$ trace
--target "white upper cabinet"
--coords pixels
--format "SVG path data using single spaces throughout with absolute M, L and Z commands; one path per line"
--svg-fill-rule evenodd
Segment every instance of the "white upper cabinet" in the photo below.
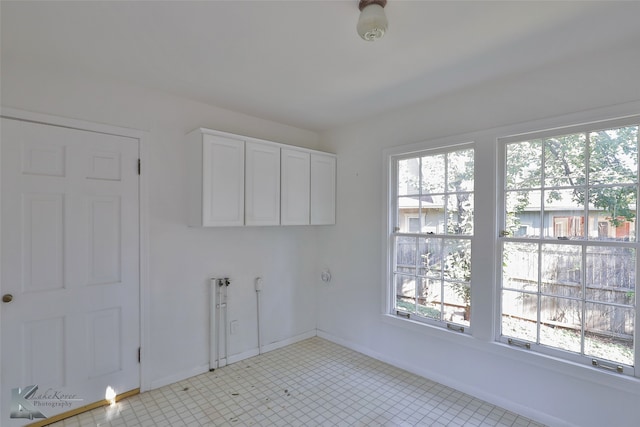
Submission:
M 196 226 L 236 226 L 244 224 L 244 141 L 213 134 L 208 134 L 201 128 L 188 134 L 187 150 L 189 181 L 189 225 Z
M 336 155 L 208 129 L 200 128 L 187 134 L 186 164 L 188 183 L 188 225 L 200 227 L 227 226 L 317 225 L 335 224 L 336 170 Z
M 260 142 L 246 141 L 245 153 L 245 224 L 249 226 L 254 225 L 280 225 L 280 149 L 278 145 Z
M 310 152 L 296 149 L 281 148 L 281 225 L 308 225 L 310 222 Z
M 312 152 L 310 158 L 310 223 L 313 225 L 326 225 L 335 224 L 336 196 L 336 155 L 316 153 Z

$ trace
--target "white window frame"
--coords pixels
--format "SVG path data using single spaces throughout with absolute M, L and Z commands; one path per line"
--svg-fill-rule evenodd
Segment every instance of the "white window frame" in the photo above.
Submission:
M 473 323 L 470 318 L 470 325 L 461 325 L 443 320 L 437 320 L 419 316 L 408 317 L 395 311 L 395 295 L 394 270 L 396 259 L 394 240 L 395 229 L 399 223 L 397 216 L 398 210 L 396 204 L 398 199 L 397 166 L 399 160 L 408 159 L 425 155 L 445 154 L 459 150 L 468 149 L 473 149 L 475 154 L 476 149 L 474 141 L 463 141 L 448 142 L 425 142 L 414 145 L 385 151 L 385 161 L 387 185 L 386 207 L 387 211 L 387 226 L 385 231 L 387 243 L 385 253 L 385 259 L 386 271 L 384 312 L 397 318 L 459 333 L 471 335 L 473 331 Z M 451 239 L 469 240 L 473 249 L 475 230 L 473 235 L 455 234 L 437 234 L 433 237 L 450 236 Z M 420 235 L 424 233 L 403 233 L 403 235 L 411 234 Z M 473 261 L 471 274 L 473 278 Z M 470 306 L 473 307 L 473 296 Z M 473 192 L 475 196 L 475 187 Z
M 599 367 L 609 371 L 637 377 L 640 372 L 638 368 L 640 359 L 640 335 L 638 324 L 640 311 L 638 306 L 640 301 L 637 283 L 640 276 L 640 218 L 636 217 L 635 225 L 636 231 L 636 243 L 626 245 L 636 249 L 636 277 L 634 341 L 634 366 L 629 366 L 538 344 L 527 342 L 501 335 L 502 319 L 502 305 L 501 300 L 502 288 L 502 250 L 505 242 L 548 243 L 557 243 L 553 236 L 540 238 L 516 237 L 503 236 L 499 232 L 496 257 L 496 284 L 497 300 L 495 324 L 495 333 L 496 341 L 502 343 L 519 347 L 523 349 L 580 364 Z M 505 204 L 506 146 L 510 143 L 542 138 L 566 135 L 640 124 L 640 116 L 636 115 L 618 119 L 613 119 L 555 128 L 547 130 L 529 132 L 497 138 L 498 146 L 497 176 L 498 176 L 497 208 L 499 231 L 505 222 Z M 589 246 L 607 246 L 603 241 L 583 239 L 578 244 L 585 248 Z M 640 196 L 636 202 L 636 213 L 640 212 Z M 640 181 L 640 161 L 638 175 Z M 542 234 L 545 226 L 541 224 Z
M 500 159 L 499 141 L 509 138 L 518 138 L 522 135 L 538 134 L 558 135 L 558 129 L 562 129 L 564 134 L 572 129 L 583 130 L 582 124 L 594 124 L 598 128 L 604 122 L 633 120 L 640 116 L 640 101 L 615 105 L 485 129 L 415 142 L 401 135 L 398 145 L 381 149 L 381 193 L 380 207 L 383 213 L 380 235 L 382 249 L 380 253 L 380 281 L 377 286 L 381 294 L 379 312 L 383 323 L 396 330 L 414 333 L 416 337 L 448 341 L 460 345 L 553 371 L 583 380 L 587 379 L 596 383 L 606 383 L 618 389 L 632 392 L 640 379 L 640 368 L 635 370 L 635 376 L 623 375 L 586 364 L 573 362 L 564 357 L 556 357 L 510 345 L 499 340 L 501 313 L 500 283 L 501 267 L 498 261 L 501 256 L 499 232 L 502 228 L 500 200 L 502 191 L 500 187 L 500 171 L 504 169 Z M 390 313 L 393 302 L 393 290 L 390 286 L 392 275 L 389 251 L 391 247 L 390 231 L 394 225 L 390 214 L 393 188 L 391 165 L 391 157 L 458 145 L 473 142 L 475 171 L 474 208 L 474 241 L 479 242 L 472 247 L 473 271 L 473 284 L 471 322 L 473 328 L 462 334 L 429 324 L 399 317 Z M 634 367 L 640 367 L 640 328 L 636 325 L 635 338 L 636 347 Z M 640 297 L 636 295 L 636 322 L 640 313 Z

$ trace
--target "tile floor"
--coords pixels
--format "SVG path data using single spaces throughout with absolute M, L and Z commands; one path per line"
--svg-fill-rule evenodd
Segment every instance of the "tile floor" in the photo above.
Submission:
M 51 425 L 57 427 L 103 426 L 122 427 L 239 426 L 484 426 L 544 427 L 543 425 L 450 388 L 394 367 L 320 338 L 316 337 L 282 348 L 173 384 L 123 400 L 114 407 L 103 407 Z

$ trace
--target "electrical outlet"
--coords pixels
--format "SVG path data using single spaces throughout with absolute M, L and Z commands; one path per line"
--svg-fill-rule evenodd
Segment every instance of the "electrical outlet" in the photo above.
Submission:
M 238 321 L 236 320 L 230 322 L 230 334 L 236 334 L 238 330 Z

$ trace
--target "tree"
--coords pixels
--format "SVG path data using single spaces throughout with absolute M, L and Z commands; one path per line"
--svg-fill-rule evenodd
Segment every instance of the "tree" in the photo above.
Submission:
M 620 128 L 565 135 L 508 144 L 506 154 L 506 184 L 508 191 L 507 230 L 513 233 L 520 227 L 519 215 L 530 205 L 532 193 L 540 197 L 540 191 L 544 191 L 543 200 L 547 204 L 561 201 L 568 196 L 574 204 L 579 207 L 587 203 L 594 208 L 606 212 L 607 221 L 615 228 L 628 221 L 632 221 L 636 218 L 638 135 L 638 126 L 629 126 Z

